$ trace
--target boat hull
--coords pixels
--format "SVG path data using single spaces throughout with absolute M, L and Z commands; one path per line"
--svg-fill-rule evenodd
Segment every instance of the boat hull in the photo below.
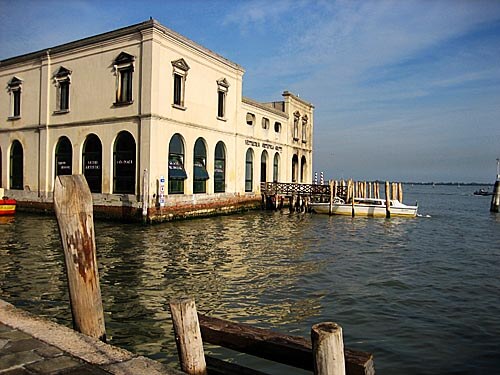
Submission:
M 365 204 L 354 204 L 354 216 L 379 217 L 386 217 L 386 206 L 377 206 Z M 406 206 L 404 207 L 391 207 L 390 212 L 391 217 L 415 217 L 417 214 L 417 206 Z M 353 206 L 350 204 L 341 204 L 333 203 L 331 215 L 339 215 L 352 216 Z M 313 211 L 320 214 L 330 214 L 330 203 L 311 203 L 310 206 Z
M 6 216 L 13 215 L 15 214 L 16 206 L 16 201 L 12 199 L 1 199 L 0 202 L 0 216 Z

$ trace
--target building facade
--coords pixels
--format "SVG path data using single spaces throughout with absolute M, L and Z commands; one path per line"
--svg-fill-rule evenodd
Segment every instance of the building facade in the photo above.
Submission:
M 285 90 L 281 102 L 259 103 L 242 96 L 243 68 L 152 20 L 145 22 L 44 50 L 0 61 L 0 144 L 0 185 L 8 196 L 17 199 L 21 207 L 51 207 L 55 179 L 58 175 L 83 174 L 86 178 L 93 196 L 95 210 L 118 215 L 135 215 L 144 208 L 150 218 L 161 219 L 207 213 L 252 205 L 260 201 L 260 183 L 264 181 L 311 183 L 313 144 L 313 106 Z

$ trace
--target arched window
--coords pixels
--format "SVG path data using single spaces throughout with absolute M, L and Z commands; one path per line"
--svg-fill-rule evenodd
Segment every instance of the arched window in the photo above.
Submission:
M 23 180 L 23 166 L 24 162 L 23 151 L 23 147 L 19 141 L 15 140 L 12 144 L 10 155 L 10 189 L 23 190 L 24 181 Z
M 299 163 L 298 158 L 298 157 L 295 153 L 292 158 L 292 182 L 297 182 L 298 170 L 298 165 Z
M 59 138 L 55 151 L 55 176 L 64 175 L 72 175 L 72 146 L 70 141 L 67 137 L 63 136 Z
M 184 143 L 182 138 L 179 134 L 175 134 L 171 139 L 169 145 L 168 175 L 168 194 L 184 194 L 184 180 L 188 177 L 184 169 Z
M 216 193 L 225 192 L 225 170 L 226 166 L 225 159 L 225 144 L 221 141 L 217 143 L 215 150 L 214 174 L 214 192 Z
M 301 161 L 300 179 L 300 182 L 304 182 L 306 173 L 306 157 L 304 156 L 302 156 Z
M 82 165 L 83 173 L 86 179 L 92 193 L 102 193 L 102 145 L 100 139 L 94 134 L 87 135 L 87 137 L 83 146 L 82 157 Z
M 273 182 L 278 182 L 279 180 L 279 167 L 280 157 L 279 153 L 275 153 L 274 157 L 273 166 Z
M 266 150 L 265 149 L 262 153 L 261 158 L 261 177 L 260 181 L 262 182 L 266 182 L 267 180 L 267 166 L 268 154 Z
M 245 174 L 245 192 L 252 192 L 253 188 L 253 149 L 249 148 L 246 153 Z
M 198 138 L 195 143 L 194 152 L 194 156 L 193 173 L 194 177 L 193 182 L 193 193 L 206 193 L 206 180 L 210 179 L 206 168 L 206 149 L 204 141 L 202 138 Z
M 118 134 L 114 144 L 114 150 L 113 189 L 113 193 L 124 194 L 135 194 L 136 168 L 136 144 L 132 135 L 128 131 L 123 131 Z

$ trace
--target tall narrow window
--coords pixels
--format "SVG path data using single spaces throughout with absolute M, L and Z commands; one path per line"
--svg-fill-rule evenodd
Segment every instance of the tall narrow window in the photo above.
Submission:
M 184 144 L 182 138 L 179 134 L 175 134 L 171 139 L 169 145 L 168 175 L 168 194 L 184 194 L 184 181 L 187 177 L 184 167 Z
M 220 119 L 225 119 L 226 115 L 226 99 L 229 86 L 229 84 L 225 78 L 217 80 L 218 92 L 217 90 L 218 97 L 217 114 L 217 118 Z
M 225 144 L 221 141 L 217 143 L 215 150 L 214 174 L 214 192 L 216 193 L 225 192 L 225 170 L 226 166 L 225 159 Z
M 21 100 L 22 84 L 22 80 L 14 76 L 8 83 L 8 90 L 10 97 L 11 106 L 9 119 L 16 119 L 21 117 Z
M 308 120 L 308 116 L 306 115 L 305 114 L 302 118 L 302 143 L 306 143 L 307 141 L 307 132 Z
M 253 151 L 250 147 L 246 152 L 245 171 L 245 192 L 252 192 L 253 188 Z
M 19 141 L 15 140 L 12 144 L 10 154 L 10 189 L 23 190 L 24 181 L 23 180 L 23 167 L 24 163 L 23 148 Z
M 173 103 L 172 105 L 176 108 L 181 109 L 185 109 L 185 84 L 187 76 L 188 71 L 190 68 L 184 59 L 182 58 L 171 62 L 173 69 Z
M 82 157 L 82 164 L 83 173 L 86 179 L 92 193 L 102 193 L 102 145 L 100 139 L 94 134 L 89 134 L 86 139 L 83 146 Z
M 299 139 L 299 124 L 300 114 L 297 110 L 294 114 L 293 125 L 293 139 L 296 141 L 300 140 Z
M 72 146 L 70 141 L 67 137 L 63 136 L 59 140 L 56 147 L 55 154 L 55 176 L 64 175 L 72 175 Z
M 54 76 L 54 79 L 57 90 L 57 94 L 56 99 L 57 106 L 55 114 L 66 113 L 69 111 L 70 88 L 71 76 L 71 71 L 61 66 L 58 70 Z
M 115 141 L 114 148 L 113 193 L 124 194 L 135 194 L 136 168 L 136 143 L 132 135 L 126 131 L 122 131 L 118 135 Z
M 262 182 L 266 182 L 267 180 L 267 166 L 268 154 L 266 150 L 265 149 L 262 153 L 261 158 L 261 177 L 260 181 Z
M 279 180 L 279 164 L 280 158 L 279 153 L 275 153 L 274 157 L 273 166 L 273 182 L 278 182 Z
M 210 178 L 206 169 L 206 149 L 204 141 L 202 138 L 198 138 L 195 144 L 194 153 L 194 158 L 193 173 L 194 177 L 193 182 L 193 193 L 206 193 L 206 181 Z
M 114 62 L 116 78 L 116 98 L 115 105 L 125 105 L 133 103 L 133 97 L 132 93 L 133 89 L 133 77 L 134 65 L 135 57 L 127 53 L 123 52 L 118 55 Z

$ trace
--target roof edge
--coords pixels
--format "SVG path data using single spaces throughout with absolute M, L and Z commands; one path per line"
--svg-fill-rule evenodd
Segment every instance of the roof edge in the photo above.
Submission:
M 159 30 L 168 36 L 179 41 L 185 45 L 206 54 L 223 63 L 243 72 L 245 71 L 241 66 L 206 48 L 182 35 L 164 26 L 156 20 L 152 18 L 146 21 L 106 32 L 51 47 L 42 49 L 37 51 L 11 57 L 0 61 L 0 67 L 11 65 L 28 61 L 35 59 L 40 59 L 48 55 L 54 54 L 113 39 L 151 28 Z

